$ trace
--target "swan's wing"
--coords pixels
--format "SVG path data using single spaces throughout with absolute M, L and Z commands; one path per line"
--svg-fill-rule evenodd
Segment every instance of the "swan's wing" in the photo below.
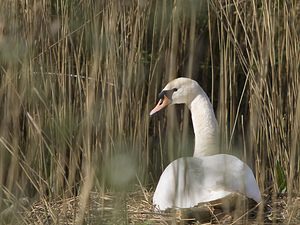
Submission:
M 220 182 L 221 186 L 226 190 L 230 192 L 236 192 L 246 196 L 258 202 L 262 201 L 261 200 L 261 195 L 256 181 L 252 171 L 249 166 L 236 157 L 231 155 L 225 154 L 217 154 L 219 155 L 208 156 L 199 158 L 202 160 L 202 169 L 206 168 L 209 172 L 209 179 L 212 179 L 208 182 L 214 183 L 215 181 Z
M 153 202 L 159 209 L 163 210 L 174 207 L 185 208 L 192 207 L 202 202 L 209 202 L 226 196 L 231 193 L 222 188 L 220 177 L 210 177 L 217 173 L 210 170 L 211 166 L 204 165 L 203 160 L 196 158 L 191 158 L 187 157 L 178 159 L 169 164 L 162 174 L 153 197 Z
M 161 210 L 174 207 L 185 208 L 192 207 L 200 203 L 216 200 L 224 197 L 233 192 L 238 192 L 256 200 L 260 200 L 260 193 L 252 172 L 248 166 L 234 156 L 219 154 L 221 155 L 207 156 L 198 158 L 192 157 L 181 158 L 174 161 L 167 167 L 161 176 L 153 198 L 153 203 L 158 206 Z

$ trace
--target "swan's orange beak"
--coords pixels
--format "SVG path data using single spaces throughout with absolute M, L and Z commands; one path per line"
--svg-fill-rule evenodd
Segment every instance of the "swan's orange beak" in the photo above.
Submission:
M 164 108 L 170 104 L 171 104 L 171 100 L 165 95 L 164 94 L 163 98 L 161 98 L 156 106 L 151 110 L 150 115 L 151 116 Z

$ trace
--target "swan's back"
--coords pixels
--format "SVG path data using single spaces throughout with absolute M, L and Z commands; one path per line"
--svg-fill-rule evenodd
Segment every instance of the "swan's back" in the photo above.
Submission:
M 183 208 L 187 208 L 192 207 L 200 203 L 212 201 L 225 197 L 232 193 L 240 193 L 258 202 L 261 200 L 260 192 L 252 171 L 247 165 L 237 158 L 235 156 L 223 154 L 218 154 L 218 155 L 198 157 L 187 157 L 178 159 L 169 164 L 161 176 L 154 195 L 153 200 L 154 205 L 161 210 L 174 207 Z

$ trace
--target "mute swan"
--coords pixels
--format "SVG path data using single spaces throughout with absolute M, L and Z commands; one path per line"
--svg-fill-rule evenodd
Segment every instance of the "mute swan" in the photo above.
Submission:
M 180 158 L 170 163 L 163 172 L 160 178 L 153 197 L 153 203 L 157 209 L 164 210 L 171 208 L 189 208 L 197 205 L 201 203 L 217 200 L 225 197 L 233 193 L 238 193 L 252 199 L 257 202 L 261 202 L 261 194 L 252 171 L 248 166 L 239 159 L 234 156 L 226 154 L 218 154 L 217 148 L 215 144 L 217 137 L 217 133 L 218 127 L 212 106 L 207 95 L 195 80 L 181 77 L 174 80 L 168 83 L 159 95 L 159 101 L 155 108 L 150 112 L 150 116 L 171 104 L 186 104 L 190 110 L 192 119 L 195 136 L 195 141 L 194 156 Z

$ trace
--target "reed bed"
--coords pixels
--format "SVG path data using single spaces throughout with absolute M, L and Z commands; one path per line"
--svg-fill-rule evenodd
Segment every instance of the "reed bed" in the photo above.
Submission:
M 253 224 L 273 223 L 300 224 L 300 160 L 299 155 L 300 141 L 300 97 L 299 93 L 300 33 L 300 3 L 295 0 L 284 1 L 192 0 L 170 0 L 82 1 L 44 0 L 22 1 L 0 1 L 0 187 L 0 224 L 133 224 L 177 223 L 176 214 L 158 214 L 153 211 L 151 199 L 158 178 L 167 164 L 182 155 L 191 155 L 193 150 L 193 134 L 189 113 L 186 107 L 169 107 L 167 112 L 150 119 L 149 110 L 154 106 L 157 94 L 169 80 L 179 76 L 191 77 L 199 82 L 212 101 L 219 123 L 223 152 L 237 155 L 253 168 L 264 198 L 263 202 L 258 208 Z M 230 223 L 251 223 L 246 219 L 237 221 L 233 219 Z M 228 223 L 224 221 L 212 220 L 208 223 Z

